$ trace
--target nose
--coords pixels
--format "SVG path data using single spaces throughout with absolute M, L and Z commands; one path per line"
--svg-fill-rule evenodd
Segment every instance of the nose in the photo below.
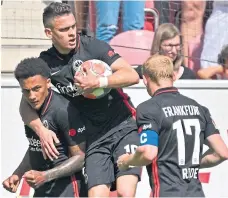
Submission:
M 177 54 L 177 50 L 176 46 L 173 46 L 172 48 L 172 52 L 173 54 Z
M 70 36 L 74 36 L 76 34 L 75 30 L 76 29 L 71 27 L 69 30 L 68 35 Z
M 29 100 L 33 102 L 36 100 L 36 96 L 34 92 L 32 91 L 30 91 L 29 96 Z

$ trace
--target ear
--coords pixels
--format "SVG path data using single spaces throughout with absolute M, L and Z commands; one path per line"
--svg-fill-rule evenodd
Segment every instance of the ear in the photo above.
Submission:
M 146 87 L 148 83 L 147 76 L 143 74 L 143 82 Z
M 50 88 L 51 86 L 51 79 L 49 77 L 47 80 L 47 87 Z
M 52 39 L 52 32 L 50 28 L 45 28 L 44 33 L 45 31 L 46 36 L 50 39 Z
M 177 78 L 178 73 L 177 75 L 177 72 L 174 71 L 173 74 L 173 79 L 172 77 L 173 81 L 179 80 Z

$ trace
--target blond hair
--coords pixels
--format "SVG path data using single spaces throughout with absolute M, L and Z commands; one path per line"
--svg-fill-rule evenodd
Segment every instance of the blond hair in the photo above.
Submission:
M 159 85 L 159 81 L 162 80 L 168 79 L 172 80 L 173 78 L 173 64 L 172 60 L 168 57 L 163 55 L 152 55 L 152 56 L 148 58 L 146 62 L 144 63 L 142 67 L 142 71 L 143 75 L 147 75 L 151 80 Z
M 166 40 L 171 39 L 177 36 L 180 36 L 180 41 L 181 39 L 182 41 L 180 32 L 176 26 L 171 23 L 164 23 L 159 26 L 155 33 L 151 50 L 151 55 L 157 54 L 161 54 L 161 46 L 162 42 Z M 180 51 L 177 56 L 177 58 L 173 61 L 174 69 L 175 71 L 179 70 L 179 68 L 181 65 L 183 61 L 182 52 Z

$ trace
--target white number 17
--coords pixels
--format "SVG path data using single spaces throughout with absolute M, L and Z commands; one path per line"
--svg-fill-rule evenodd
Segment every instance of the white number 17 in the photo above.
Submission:
M 199 164 L 200 143 L 200 132 L 201 132 L 199 120 L 197 119 L 183 119 L 183 124 L 187 135 L 192 135 L 192 131 L 191 127 L 194 127 L 195 129 L 194 147 L 192 157 L 192 164 L 197 165 L 195 164 Z M 185 165 L 185 139 L 183 127 L 180 119 L 174 123 L 173 124 L 173 130 L 176 130 L 177 137 L 178 151 L 178 157 L 179 165 Z

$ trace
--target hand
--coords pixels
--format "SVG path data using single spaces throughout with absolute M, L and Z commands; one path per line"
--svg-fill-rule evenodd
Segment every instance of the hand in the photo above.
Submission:
M 10 192 L 14 193 L 16 192 L 18 187 L 20 183 L 20 179 L 18 175 L 13 175 L 9 177 L 5 180 L 4 180 L 2 184 L 5 189 Z
M 39 136 L 41 144 L 42 152 L 45 159 L 47 159 L 47 157 L 51 160 L 53 161 L 53 158 L 57 159 L 59 154 L 59 153 L 56 148 L 54 144 L 55 143 L 59 143 L 59 141 L 56 135 L 53 131 L 49 130 L 48 129 L 44 127 L 42 130 L 41 132 L 40 130 Z
M 83 67 L 83 70 L 86 75 L 84 76 L 80 75 L 80 76 L 75 75 L 74 77 L 74 81 L 76 85 L 80 87 L 83 91 L 91 91 L 91 89 L 99 88 L 99 78 L 92 73 L 88 67 Z
M 124 154 L 120 156 L 117 161 L 117 165 L 120 170 L 127 170 L 129 168 L 128 161 L 128 160 L 130 156 L 130 154 Z
M 40 171 L 30 170 L 31 171 L 27 171 L 23 176 L 23 177 L 29 185 L 31 187 L 35 189 L 38 188 L 43 185 L 43 184 L 47 182 L 47 179 L 45 175 L 45 172 Z

